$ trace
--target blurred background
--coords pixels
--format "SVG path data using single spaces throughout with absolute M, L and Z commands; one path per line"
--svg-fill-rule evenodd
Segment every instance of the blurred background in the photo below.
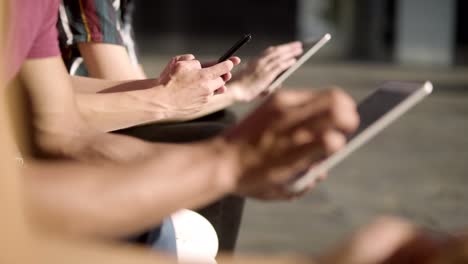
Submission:
M 142 61 L 149 75 L 157 75 L 168 60 L 176 54 L 192 53 L 204 60 L 215 60 L 245 33 L 252 33 L 255 39 L 238 53 L 246 61 L 268 46 L 290 41 L 311 39 L 329 31 L 334 39 L 287 81 L 286 86 L 314 89 L 337 85 L 348 91 L 358 101 L 385 80 L 432 80 L 435 86 L 434 94 L 333 170 L 327 180 L 303 198 L 295 202 L 267 203 L 249 200 L 244 216 L 238 246 L 241 253 L 268 253 L 280 250 L 304 253 L 316 253 L 340 240 L 354 229 L 381 215 L 399 215 L 437 232 L 450 232 L 464 227 L 468 230 L 468 13 L 468 1 L 458 0 L 283 0 L 194 1 L 173 0 L 169 1 L 136 1 L 136 14 L 134 23 Z M 253 105 L 243 105 L 232 108 L 241 117 L 251 109 Z

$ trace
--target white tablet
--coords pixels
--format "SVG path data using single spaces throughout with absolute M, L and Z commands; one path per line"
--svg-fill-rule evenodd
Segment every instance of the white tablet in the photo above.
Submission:
M 331 40 L 331 35 L 327 33 L 322 37 L 318 41 L 304 42 L 304 50 L 308 50 L 302 54 L 298 59 L 296 63 L 289 68 L 278 76 L 269 86 L 266 90 L 269 91 L 273 91 L 277 88 L 290 76 L 319 50 L 327 43 Z
M 303 190 L 315 180 L 317 176 L 329 170 L 361 146 L 367 142 L 377 134 L 432 92 L 434 86 L 429 82 L 421 83 L 413 82 L 385 82 L 379 88 L 362 101 L 358 106 L 358 111 L 360 118 L 360 125 L 356 132 L 349 136 L 346 146 L 323 161 L 306 173 L 298 176 L 291 181 L 289 187 L 292 192 L 299 192 Z

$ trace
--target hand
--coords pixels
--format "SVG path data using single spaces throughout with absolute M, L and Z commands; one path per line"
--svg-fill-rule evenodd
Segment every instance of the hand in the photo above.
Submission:
M 407 222 L 396 218 L 385 217 L 376 221 L 372 224 L 362 229 L 343 244 L 329 253 L 319 258 L 318 263 L 327 264 L 411 264 L 415 263 L 422 264 L 429 264 L 468 263 L 468 254 L 467 247 L 468 237 L 461 235 L 443 235 L 439 234 L 435 235 L 419 229 Z
M 403 261 L 390 261 L 393 255 L 402 248 L 409 244 L 417 235 L 417 229 L 410 224 L 399 219 L 386 217 L 378 220 L 359 231 L 342 245 L 321 257 L 317 263 L 330 264 L 381 264 L 385 263 L 389 264 L 394 263 L 404 264 L 409 262 Z M 424 262 L 417 261 L 412 263 L 419 263 L 423 264 Z
M 321 160 L 341 148 L 346 142 L 345 133 L 350 133 L 356 129 L 359 122 L 355 104 L 349 96 L 340 90 L 334 89 L 322 92 L 298 91 L 282 91 L 275 94 L 245 120 L 225 134 L 225 139 L 238 149 L 238 160 L 241 176 L 235 193 L 261 199 L 291 199 L 291 193 L 287 191 L 286 184 L 293 176 L 308 169 L 311 165 Z
M 239 57 L 233 56 L 234 57 L 230 57 L 228 60 L 232 61 L 235 66 L 240 64 L 241 63 L 241 59 Z M 206 62 L 208 63 L 203 63 L 202 66 L 203 68 L 207 68 L 215 65 L 219 63 L 217 62 Z M 220 88 L 215 91 L 215 94 L 221 94 L 226 92 L 227 90 L 225 86 L 221 88 Z M 231 72 L 228 73 L 224 75 L 223 74 L 223 79 L 227 80 L 231 80 L 232 76 Z
M 248 102 L 254 99 L 261 94 L 272 92 L 266 90 L 271 83 L 277 78 L 277 76 L 293 65 L 296 61 L 296 57 L 302 54 L 303 50 L 301 42 L 292 42 L 287 44 L 271 47 L 267 49 L 258 57 L 249 62 L 245 67 L 235 74 L 232 81 L 228 85 L 229 89 L 231 89 L 235 100 L 241 102 Z
M 202 109 L 204 105 L 208 103 L 209 97 L 213 96 L 217 91 L 226 89 L 225 84 L 231 77 L 230 71 L 241 61 L 238 58 L 232 59 L 203 69 L 200 63 L 193 55 L 188 54 L 175 57 L 170 61 L 161 74 L 159 78 L 159 84 L 164 85 L 163 95 L 158 95 L 165 103 L 170 110 L 173 118 L 177 118 L 196 113 Z

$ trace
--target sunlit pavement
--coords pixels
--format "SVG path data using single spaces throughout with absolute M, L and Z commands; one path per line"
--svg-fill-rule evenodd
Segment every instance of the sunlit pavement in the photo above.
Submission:
M 335 243 L 353 230 L 380 215 L 397 215 L 411 220 L 427 228 L 446 232 L 468 226 L 468 70 L 459 68 L 447 69 L 384 66 L 353 63 L 321 63 L 316 65 L 310 64 L 300 70 L 288 81 L 287 85 L 316 88 L 338 85 L 347 91 L 358 100 L 374 89 L 380 80 L 433 80 L 435 85 L 435 93 L 403 117 L 364 147 L 359 150 L 329 173 L 329 178 L 300 200 L 294 202 L 272 203 L 249 201 L 245 213 L 238 245 L 239 252 L 267 252 L 290 251 L 306 253 L 315 253 Z M 143 63 L 150 74 L 159 72 L 168 57 L 145 57 Z M 241 115 L 248 111 L 252 107 L 238 106 L 234 110 Z

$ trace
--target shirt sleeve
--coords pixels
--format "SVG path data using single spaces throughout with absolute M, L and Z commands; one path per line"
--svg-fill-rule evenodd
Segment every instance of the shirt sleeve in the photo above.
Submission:
M 107 43 L 111 44 L 124 45 L 119 29 L 121 12 L 119 7 L 114 7 L 113 0 L 62 0 L 60 8 L 58 26 L 60 33 L 60 41 L 62 45 L 67 46 L 74 45 L 78 43 L 89 42 Z
M 58 5 L 54 5 L 55 1 L 50 1 L 51 5 L 46 7 L 48 8 L 44 10 L 44 17 L 42 20 L 42 25 L 27 56 L 29 58 L 42 58 L 60 56 L 60 51 L 58 38 L 58 34 L 56 26 L 57 20 L 57 9 Z

